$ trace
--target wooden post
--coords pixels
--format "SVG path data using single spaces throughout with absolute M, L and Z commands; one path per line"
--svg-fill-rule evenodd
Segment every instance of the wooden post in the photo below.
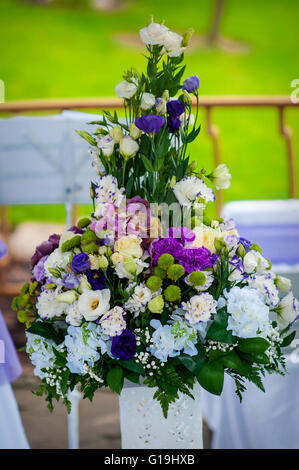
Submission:
M 219 165 L 221 162 L 220 141 L 219 136 L 219 131 L 216 125 L 212 123 L 212 117 L 211 115 L 212 109 L 211 105 L 206 107 L 207 115 L 207 129 L 213 143 L 214 157 L 214 161 L 215 167 Z M 221 215 L 220 214 L 223 202 L 223 194 L 221 190 L 218 190 L 217 193 L 216 204 L 216 208 L 217 216 Z
M 292 140 L 292 132 L 290 128 L 285 123 L 285 108 L 282 106 L 278 108 L 279 112 L 279 127 L 281 135 L 285 139 L 287 148 L 288 169 L 289 175 L 289 198 L 296 198 L 296 184 L 295 161 L 295 155 L 294 148 Z

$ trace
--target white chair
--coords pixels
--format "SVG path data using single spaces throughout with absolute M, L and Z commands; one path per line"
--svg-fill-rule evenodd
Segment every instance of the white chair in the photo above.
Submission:
M 91 167 L 91 160 L 87 151 L 88 145 L 81 137 L 76 134 L 75 129 L 90 130 L 86 122 L 100 118 L 98 116 L 82 113 L 65 112 L 60 115 L 45 117 L 16 117 L 5 119 L 0 119 L 0 205 L 47 204 L 65 204 L 66 210 L 66 226 L 70 227 L 72 223 L 72 210 L 74 204 L 87 204 L 91 202 L 89 194 L 90 181 L 94 179 L 95 175 Z M 72 402 L 72 411 L 68 418 L 69 448 L 79 448 L 79 423 L 78 406 L 82 394 L 75 390 L 69 395 Z
M 234 381 L 226 376 L 222 395 L 217 397 L 202 390 L 203 414 L 209 427 L 213 433 L 212 448 L 299 448 L 299 397 L 297 391 L 299 383 L 299 353 L 294 349 L 298 344 L 298 340 L 294 340 L 292 344 L 286 351 L 288 375 L 283 377 L 274 374 L 266 377 L 264 381 L 266 395 L 254 385 L 249 383 L 241 405 L 235 393 Z M 276 273 L 292 278 L 294 295 L 299 299 L 299 200 L 288 200 L 246 201 L 230 202 L 223 207 L 222 215 L 235 220 L 239 232 L 241 236 L 259 244 L 263 250 L 263 254 L 273 262 L 273 269 Z

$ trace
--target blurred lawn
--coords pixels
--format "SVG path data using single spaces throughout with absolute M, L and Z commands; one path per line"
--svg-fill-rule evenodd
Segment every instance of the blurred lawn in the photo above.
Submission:
M 145 61 L 138 46 L 121 44 L 119 34 L 134 33 L 144 26 L 150 13 L 154 14 L 157 20 L 165 19 L 168 26 L 181 33 L 192 26 L 199 35 L 208 31 L 213 2 L 205 0 L 174 4 L 173 0 L 126 0 L 124 9 L 114 12 L 106 13 L 79 8 L 73 9 L 51 5 L 41 6 L 19 0 L 1 0 L 0 46 L 1 50 L 0 77 L 6 83 L 6 100 L 40 98 L 99 96 L 114 96 L 114 85 L 121 80 L 122 72 L 132 65 L 142 71 Z M 225 36 L 250 46 L 249 52 L 242 54 L 229 54 L 219 50 L 208 50 L 195 47 L 186 54 L 187 69 L 186 76 L 197 73 L 201 80 L 200 94 L 290 94 L 290 82 L 299 76 L 299 32 L 297 23 L 299 15 L 299 2 L 295 0 L 282 1 L 278 0 L 228 0 L 223 22 L 222 31 Z M 285 143 L 278 133 L 278 117 L 276 109 L 215 109 L 214 120 L 221 132 L 223 158 L 232 171 L 233 179 L 231 187 L 225 194 L 225 200 L 259 198 L 283 198 L 288 196 L 287 173 Z M 23 220 L 64 220 L 64 209 L 52 206 L 45 207 L 22 207 L 10 209 L 10 214 L 13 224 Z M 206 133 L 206 116 L 202 113 L 202 133 L 192 147 L 192 157 L 209 169 L 213 167 L 211 142 Z M 294 139 L 298 149 L 299 125 L 299 109 L 288 110 L 287 120 L 294 132 Z

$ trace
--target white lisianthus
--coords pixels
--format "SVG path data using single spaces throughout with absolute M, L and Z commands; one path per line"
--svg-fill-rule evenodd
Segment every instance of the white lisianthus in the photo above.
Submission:
M 130 136 L 126 136 L 121 139 L 119 146 L 120 154 L 126 159 L 133 158 L 139 150 L 139 146 L 137 142 Z
M 135 140 L 136 140 L 141 137 L 142 133 L 142 131 L 134 124 L 136 123 L 131 123 L 129 127 L 130 136 Z
M 215 169 L 209 176 L 209 177 L 215 186 L 217 190 L 224 189 L 226 189 L 230 187 L 231 174 L 229 172 L 228 167 L 224 164 L 219 164 Z
M 105 168 L 99 156 L 99 152 L 100 153 L 98 148 L 90 147 L 88 151 L 89 151 L 89 153 L 92 157 L 92 164 L 91 162 L 92 167 L 97 174 L 101 176 L 102 175 L 105 173 Z
M 180 56 L 185 49 L 185 47 L 182 47 L 182 43 L 183 37 L 180 35 L 176 33 L 171 31 L 167 31 L 165 35 L 163 44 L 169 57 L 176 57 Z
M 291 280 L 285 277 L 281 276 L 277 276 L 274 280 L 274 282 L 278 289 L 283 292 L 287 292 L 290 290 L 292 285 Z
M 215 201 L 215 197 L 214 193 L 211 188 L 207 187 L 204 181 L 194 176 L 190 177 L 186 177 L 181 180 L 174 185 L 172 189 L 173 189 L 175 195 L 181 206 L 190 205 L 191 203 L 204 201 L 205 203 L 210 201 L 213 202 Z
M 271 273 L 267 273 L 265 274 L 257 274 L 247 280 L 248 285 L 256 289 L 261 292 L 264 296 L 266 303 L 271 307 L 276 307 L 279 302 L 278 288 L 275 285 L 272 278 Z
M 164 44 L 165 36 L 168 31 L 167 27 L 161 24 L 156 23 L 152 23 L 150 24 L 144 28 L 139 31 L 141 41 L 147 45 L 162 45 Z
M 143 94 L 142 92 L 140 107 L 143 110 L 149 110 L 155 105 L 156 99 L 154 95 L 150 93 L 144 92 Z
M 39 316 L 44 320 L 52 318 L 61 316 L 65 311 L 68 306 L 66 303 L 61 302 L 57 301 L 57 297 L 58 289 L 54 290 L 44 290 L 38 297 L 36 305 Z
M 243 261 L 245 272 L 249 274 L 255 272 L 255 271 L 260 274 L 264 273 L 269 267 L 269 263 L 258 251 L 254 250 L 250 250 L 245 256 Z
M 201 293 L 190 298 L 189 302 L 182 302 L 182 308 L 186 311 L 185 318 L 187 322 L 193 325 L 199 322 L 206 322 L 210 319 L 212 315 L 216 313 L 217 303 L 218 302 L 214 300 L 213 296 L 208 293 Z
M 125 80 L 116 85 L 115 90 L 116 93 L 119 98 L 127 99 L 129 100 L 130 99 L 136 94 L 137 90 L 137 83 L 130 82 L 129 82 Z M 135 81 L 136 82 L 136 78 Z
M 117 252 L 124 257 L 124 258 L 129 257 L 141 258 L 143 254 L 143 250 L 141 246 L 142 240 L 141 238 L 136 235 L 132 234 L 129 235 L 121 237 L 115 242 L 114 247 L 114 251 Z
M 86 275 L 80 275 L 79 278 L 79 284 L 78 289 L 81 294 L 85 291 L 87 290 L 91 290 L 91 286 L 87 279 Z
M 122 201 L 124 197 L 125 189 L 123 188 L 119 189 L 116 177 L 109 174 L 102 176 L 99 180 L 98 186 L 96 189 L 96 203 L 98 207 L 104 203 L 109 203 L 114 204 L 118 207 L 120 206 Z
M 137 258 L 129 260 L 127 257 L 124 261 L 120 261 L 120 262 L 116 264 L 115 269 L 117 275 L 120 279 L 125 278 L 132 280 L 141 273 L 144 269 L 149 267 L 149 264 Z
M 294 296 L 292 292 L 289 292 L 281 301 L 278 306 L 275 310 L 277 314 L 277 321 L 278 325 L 281 330 L 286 328 L 289 324 L 294 322 L 298 318 L 299 314 L 299 302 Z
M 121 335 L 122 331 L 126 329 L 126 323 L 124 319 L 125 312 L 122 307 L 116 306 L 107 312 L 101 317 L 100 322 L 102 329 L 103 334 L 107 335 L 111 337 L 117 336 Z
M 109 289 L 105 289 L 101 290 L 85 290 L 79 298 L 78 303 L 78 307 L 79 311 L 87 321 L 95 321 L 101 316 L 108 311 L 110 307 L 109 303 L 111 294 Z
M 52 269 L 56 269 L 60 268 L 64 270 L 65 271 L 68 264 L 69 264 L 70 260 L 71 253 L 69 252 L 62 253 L 60 249 L 61 248 L 56 248 L 48 257 L 44 264 L 45 274 L 47 278 L 52 277 L 52 275 L 49 270 L 49 268 Z
M 66 319 L 66 323 L 73 326 L 80 326 L 82 322 L 83 316 L 79 311 L 78 304 L 78 302 L 77 301 L 72 304 L 69 307 L 66 313 L 67 313 Z
M 115 143 L 114 139 L 109 135 L 105 135 L 107 136 L 103 136 L 98 139 L 97 144 L 98 148 L 102 151 L 104 156 L 108 158 L 113 154 Z
M 135 317 L 141 312 L 145 311 L 146 306 L 151 299 L 152 297 L 152 293 L 150 289 L 144 284 L 141 284 L 136 286 L 133 293 L 126 303 L 124 304 L 124 308 L 135 315 Z
M 228 321 L 228 325 L 227 329 L 232 331 L 232 334 L 240 337 L 247 338 L 255 337 L 259 336 L 266 337 L 270 325 L 269 318 L 269 307 L 265 304 L 263 295 L 257 290 L 250 287 L 244 287 L 242 288 L 235 286 L 228 293 L 224 292 L 227 302 L 227 310 L 230 315 Z
M 78 299 L 78 295 L 76 291 L 74 290 L 68 290 L 68 291 L 58 294 L 56 298 L 57 302 L 63 302 L 68 304 L 72 304 L 73 303 Z
M 110 132 L 110 136 L 114 141 L 117 145 L 119 143 L 123 136 L 123 134 L 121 126 L 117 125 L 115 127 L 114 126 Z

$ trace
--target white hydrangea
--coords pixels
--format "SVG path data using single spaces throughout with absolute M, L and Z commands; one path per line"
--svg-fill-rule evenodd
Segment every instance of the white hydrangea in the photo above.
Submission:
M 35 367 L 34 371 L 34 375 L 40 377 L 42 380 L 45 376 L 45 372 L 40 369 L 53 368 L 55 363 L 55 355 L 53 349 L 54 346 L 58 351 L 63 347 L 63 343 L 60 345 L 56 345 L 53 341 L 28 332 L 26 332 L 27 342 L 26 347 L 26 351 L 30 356 L 31 361 Z
M 250 250 L 245 256 L 243 261 L 244 267 L 246 273 L 250 274 L 254 272 L 260 273 L 260 274 L 265 272 L 269 267 L 270 266 L 268 260 L 265 259 L 258 251 L 254 250 Z
M 56 269 L 60 268 L 61 269 L 65 271 L 67 266 L 70 262 L 70 259 L 71 253 L 69 252 L 62 253 L 60 248 L 56 248 L 48 257 L 44 264 L 45 274 L 47 278 L 53 277 L 53 275 L 49 272 L 49 268 Z
M 124 305 L 124 308 L 128 311 L 135 314 L 134 315 L 135 317 L 139 315 L 140 312 L 144 312 L 149 301 L 151 300 L 152 296 L 152 292 L 146 285 L 142 283 L 142 284 L 136 286 L 133 292 L 133 293 L 128 300 Z
M 177 199 L 182 206 L 186 205 L 203 200 L 205 203 L 210 201 L 213 202 L 215 201 L 215 196 L 213 191 L 211 188 L 207 187 L 203 180 L 198 178 L 194 176 L 189 176 L 184 178 L 175 184 L 173 188 L 172 188 Z
M 231 330 L 233 335 L 245 338 L 255 337 L 259 336 L 266 337 L 270 323 L 269 322 L 269 307 L 265 304 L 264 297 L 259 291 L 248 286 L 242 288 L 235 286 L 227 293 L 224 294 L 227 300 L 227 310 L 229 314 L 228 325 L 228 330 Z
M 111 337 L 118 336 L 126 329 L 126 322 L 124 319 L 125 312 L 123 308 L 119 306 L 115 306 L 115 307 L 107 312 L 103 316 L 100 320 L 100 324 L 102 328 L 102 332 L 106 335 Z
M 116 177 L 109 174 L 102 176 L 99 180 L 98 186 L 96 189 L 96 203 L 99 207 L 103 203 L 108 203 L 115 204 L 118 208 L 123 200 L 125 192 L 124 188 L 119 189 Z
M 276 307 L 279 302 L 279 291 L 274 282 L 271 273 L 267 273 L 265 274 L 257 274 L 247 280 L 248 285 L 256 289 L 264 295 L 266 303 L 271 307 Z
M 55 289 L 46 290 L 42 291 L 37 300 L 36 307 L 40 318 L 44 319 L 48 319 L 61 316 L 68 310 L 69 304 L 62 302 L 57 301 L 57 296 L 60 292 L 59 288 Z
M 194 325 L 200 322 L 206 322 L 211 319 L 211 316 L 216 313 L 217 303 L 213 297 L 213 296 L 208 293 L 201 293 L 190 298 L 189 302 L 182 302 L 182 309 L 185 310 L 185 317 L 187 321 L 192 325 Z

